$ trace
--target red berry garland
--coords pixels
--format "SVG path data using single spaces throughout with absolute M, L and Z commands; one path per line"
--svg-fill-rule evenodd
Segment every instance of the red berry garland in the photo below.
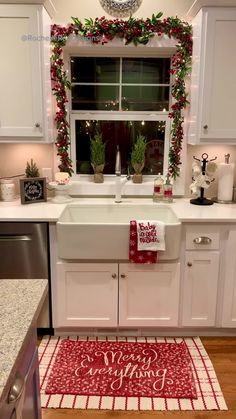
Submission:
M 126 44 L 133 42 L 136 46 L 140 44 L 146 45 L 155 34 L 159 36 L 166 35 L 177 40 L 176 52 L 171 59 L 172 66 L 169 73 L 173 75 L 172 94 L 174 101 L 168 116 L 172 119 L 171 136 L 169 154 L 169 163 L 168 172 L 171 177 L 175 179 L 179 176 L 181 161 L 182 140 L 184 135 L 183 130 L 183 124 L 184 120 L 182 112 L 188 103 L 185 82 L 185 78 L 190 72 L 192 48 L 192 27 L 187 23 L 182 21 L 176 17 L 170 17 L 160 20 L 162 13 L 158 13 L 150 18 L 144 19 L 130 17 L 128 20 L 117 19 L 111 20 L 104 17 L 93 19 L 86 19 L 84 24 L 77 18 L 72 18 L 74 23 L 64 27 L 57 25 L 53 25 L 51 29 L 52 54 L 51 61 L 51 73 L 53 85 L 53 94 L 55 95 L 58 109 L 55 118 L 57 129 L 57 136 L 56 140 L 57 152 L 61 162 L 59 166 L 60 171 L 64 171 L 72 175 L 72 162 L 69 156 L 68 150 L 70 143 L 70 128 L 67 121 L 67 114 L 66 103 L 68 102 L 67 91 L 71 87 L 66 73 L 63 69 L 64 65 L 63 58 L 63 49 L 70 34 L 78 34 L 88 39 L 93 43 L 105 44 L 117 36 L 124 39 Z

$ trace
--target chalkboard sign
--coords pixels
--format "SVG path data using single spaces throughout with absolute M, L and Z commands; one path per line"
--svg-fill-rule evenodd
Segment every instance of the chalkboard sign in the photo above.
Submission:
M 20 179 L 20 188 L 21 202 L 22 204 L 26 204 L 38 202 L 44 202 L 47 200 L 46 179 L 47 178 L 40 178 L 36 177 L 38 178 L 28 178 Z

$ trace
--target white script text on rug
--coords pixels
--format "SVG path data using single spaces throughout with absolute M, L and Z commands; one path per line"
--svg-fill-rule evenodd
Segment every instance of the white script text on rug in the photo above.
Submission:
M 197 399 L 183 398 L 146 397 L 90 395 L 70 394 L 46 394 L 45 390 L 47 385 L 48 379 L 60 347 L 61 342 L 66 338 L 54 337 L 44 337 L 39 348 L 41 395 L 41 407 L 62 408 L 93 409 L 126 410 L 223 410 L 227 410 L 225 402 L 211 362 L 199 338 L 186 338 L 184 341 L 187 346 L 191 359 L 192 369 L 197 391 Z M 69 340 L 84 341 L 132 342 L 149 343 L 179 343 L 184 342 L 182 338 L 138 338 L 131 337 L 127 338 L 123 337 L 101 337 L 97 338 L 75 337 L 71 336 Z

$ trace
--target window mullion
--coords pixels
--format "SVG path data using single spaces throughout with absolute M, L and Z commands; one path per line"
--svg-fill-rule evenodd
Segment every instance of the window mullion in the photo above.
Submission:
M 122 64 L 123 64 L 122 60 L 123 60 L 121 56 L 120 58 L 120 75 L 119 82 L 120 80 L 119 89 L 119 111 L 122 111 Z

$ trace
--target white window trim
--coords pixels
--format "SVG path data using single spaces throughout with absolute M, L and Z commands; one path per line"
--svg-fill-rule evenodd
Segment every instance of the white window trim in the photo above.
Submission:
M 77 120 L 107 120 L 107 116 L 109 113 L 109 120 L 123 121 L 127 121 L 131 120 L 136 121 L 163 121 L 166 123 L 165 128 L 164 153 L 165 158 L 163 164 L 163 174 L 167 173 L 168 165 L 169 137 L 170 139 L 170 120 L 167 113 L 160 113 L 140 112 L 136 113 L 127 111 L 123 112 L 116 111 L 100 112 L 73 112 L 70 119 L 71 129 L 71 156 L 73 163 L 73 168 L 74 172 L 72 180 L 76 180 L 90 177 L 93 175 L 84 175 L 76 174 L 76 161 L 75 122 Z M 146 179 L 154 179 L 157 175 L 146 175 Z M 104 176 L 114 177 L 115 173 L 113 174 L 106 175 Z
M 154 36 L 145 47 L 141 45 L 133 46 L 132 44 L 124 45 L 124 41 L 116 38 L 112 41 L 102 46 L 98 44 L 92 44 L 82 37 L 72 35 L 68 40 L 64 50 L 65 71 L 70 72 L 70 60 L 71 56 L 100 56 L 127 57 L 170 57 L 175 51 L 175 45 L 176 41 L 165 36 L 161 38 Z M 127 111 L 122 112 L 118 111 L 96 112 L 96 118 L 94 112 L 80 111 L 71 111 L 71 95 L 69 91 L 69 97 L 68 116 L 71 129 L 71 146 L 69 152 L 73 162 L 73 169 L 75 174 L 71 177 L 73 185 L 71 191 L 75 195 L 114 195 L 114 191 L 115 175 L 104 175 L 105 182 L 99 185 L 94 183 L 92 175 L 82 175 L 76 174 L 75 131 L 75 121 L 80 115 L 81 119 L 100 119 L 109 113 L 109 119 L 118 120 L 124 120 L 132 115 L 134 120 L 134 113 Z M 123 189 L 123 195 L 146 196 L 150 196 L 153 191 L 153 179 L 155 176 L 149 175 L 145 175 L 143 184 L 132 184 L 132 181 L 127 182 Z M 181 196 L 185 194 L 185 185 L 186 175 L 185 171 L 187 152 L 186 140 L 183 140 L 183 145 L 181 155 L 181 160 L 180 175 L 173 184 L 173 191 L 176 196 Z M 165 137 L 165 158 L 163 168 L 164 175 L 167 170 L 168 153 L 170 132 L 171 121 L 166 113 L 160 112 L 143 112 L 142 115 L 145 116 L 145 120 L 166 120 L 166 136 L 168 131 L 168 141 Z M 95 117 L 91 118 L 92 114 Z

